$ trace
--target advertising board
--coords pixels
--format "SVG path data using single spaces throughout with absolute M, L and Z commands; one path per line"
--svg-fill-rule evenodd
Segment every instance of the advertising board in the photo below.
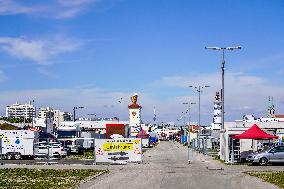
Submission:
M 141 162 L 142 160 L 142 150 L 141 139 L 137 138 L 119 138 L 117 139 L 95 139 L 95 157 L 96 163 L 117 163 L 136 162 Z

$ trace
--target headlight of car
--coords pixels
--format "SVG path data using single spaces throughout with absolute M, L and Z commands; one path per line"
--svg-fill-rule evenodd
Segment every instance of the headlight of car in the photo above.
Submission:
M 261 155 L 259 153 L 258 155 L 254 155 L 254 159 L 259 159 Z

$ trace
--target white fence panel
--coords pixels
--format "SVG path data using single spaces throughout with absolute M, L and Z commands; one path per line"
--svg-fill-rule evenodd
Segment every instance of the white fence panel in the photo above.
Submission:
M 96 163 L 117 163 L 136 162 L 141 162 L 142 160 L 142 148 L 141 139 L 139 138 L 120 138 L 118 139 L 95 139 L 95 159 Z

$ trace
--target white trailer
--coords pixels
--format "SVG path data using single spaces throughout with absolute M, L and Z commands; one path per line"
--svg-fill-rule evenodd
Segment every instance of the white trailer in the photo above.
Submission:
M 33 157 L 34 153 L 34 140 L 39 137 L 39 132 L 35 131 L 25 130 L 0 130 L 0 151 L 3 159 L 20 159 L 24 156 Z

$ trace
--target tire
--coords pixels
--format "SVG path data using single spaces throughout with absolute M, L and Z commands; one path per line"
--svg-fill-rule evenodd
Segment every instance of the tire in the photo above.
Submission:
M 78 149 L 78 154 L 81 155 L 83 155 L 85 153 L 85 149 L 81 147 Z
M 7 153 L 6 158 L 8 159 L 6 160 L 10 160 L 14 159 L 14 154 L 12 153 Z
M 21 153 L 15 153 L 14 156 L 15 160 L 20 160 L 22 158 Z
M 259 160 L 259 164 L 262 165 L 267 165 L 268 161 L 268 159 L 264 157 L 263 157 Z
M 2 157 L 3 160 L 6 160 L 7 158 L 7 154 L 3 154 Z

